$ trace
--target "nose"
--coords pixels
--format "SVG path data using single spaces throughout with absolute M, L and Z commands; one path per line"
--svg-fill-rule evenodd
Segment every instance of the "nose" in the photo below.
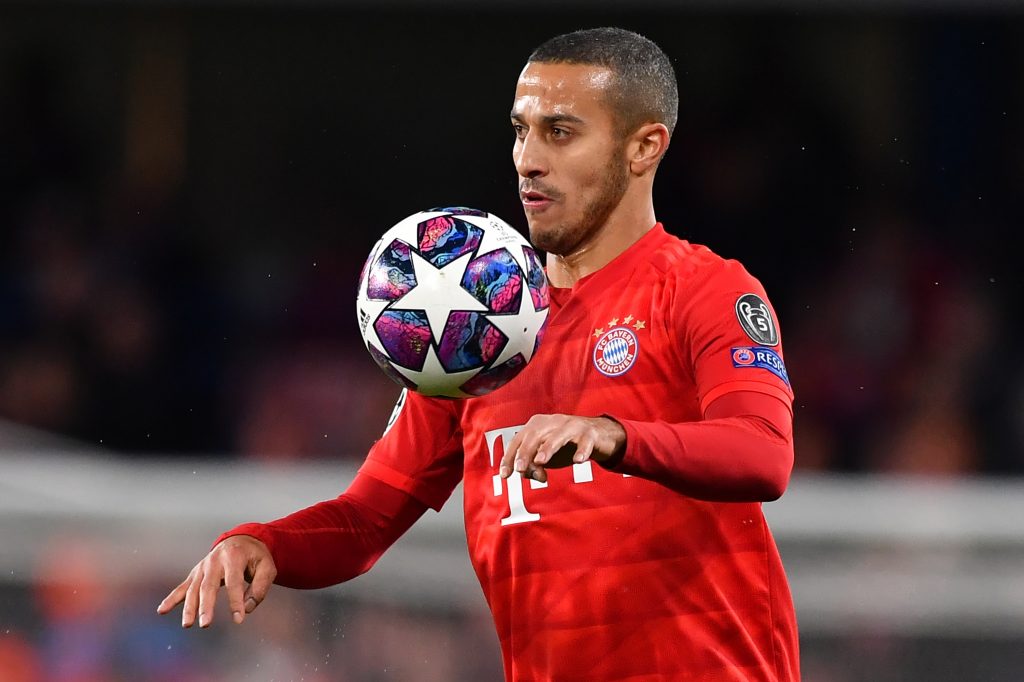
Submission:
M 538 141 L 529 131 L 524 137 L 516 140 L 513 151 L 514 163 L 519 176 L 525 178 L 536 178 L 545 176 L 548 171 L 546 159 Z

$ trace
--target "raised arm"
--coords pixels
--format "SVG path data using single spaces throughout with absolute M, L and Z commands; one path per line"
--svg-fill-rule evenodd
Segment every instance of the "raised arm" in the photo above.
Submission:
M 592 459 L 608 469 L 655 481 L 690 497 L 716 501 L 769 501 L 779 498 L 787 486 L 793 463 L 792 421 L 788 406 L 776 398 L 762 393 L 740 391 L 721 395 L 708 408 L 705 420 L 678 424 L 567 415 L 537 415 L 514 437 L 502 462 L 501 474 L 506 477 L 514 470 L 543 482 L 547 478 L 546 469 L 562 467 Z
M 535 415 L 517 434 L 506 451 L 499 473 L 507 478 L 514 470 L 543 482 L 547 477 L 545 470 L 592 459 L 614 471 L 652 480 L 693 498 L 717 501 L 766 501 L 776 499 L 785 491 L 793 464 L 792 393 L 782 355 L 781 340 L 774 313 L 759 282 L 733 261 L 725 261 L 667 295 L 664 305 L 673 312 L 670 330 L 676 340 L 675 354 L 663 358 L 672 371 L 689 374 L 697 388 L 698 401 L 693 412 L 703 417 L 677 423 L 617 417 L 618 405 L 607 405 L 605 416 Z

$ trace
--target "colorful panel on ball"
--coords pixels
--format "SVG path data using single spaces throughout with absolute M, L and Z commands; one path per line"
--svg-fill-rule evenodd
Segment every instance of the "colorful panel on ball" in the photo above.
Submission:
M 391 363 L 389 358 L 372 345 L 367 345 L 367 348 L 372 358 L 375 362 L 391 380 L 407 388 L 414 390 L 418 388 L 416 384 L 397 371 Z
M 468 370 L 486 365 L 500 353 L 506 341 L 506 337 L 481 314 L 473 312 L 455 311 L 450 314 L 438 349 L 438 358 L 446 371 L 453 372 Z
M 440 268 L 461 256 L 477 249 L 482 239 L 483 231 L 478 227 L 452 216 L 439 216 L 420 223 L 417 227 L 419 251 L 423 257 L 436 267 Z
M 395 363 L 407 368 L 420 371 L 423 367 L 427 351 L 431 343 L 431 332 L 426 314 L 422 311 L 386 310 L 374 324 L 374 328 L 385 350 Z
M 526 362 L 522 354 L 518 354 L 507 361 L 496 367 L 481 372 L 474 376 L 459 388 L 470 396 L 481 396 L 491 392 L 504 385 L 520 373 L 526 367 Z
M 480 210 L 467 207 L 436 207 L 428 210 L 431 212 L 444 212 L 453 215 L 468 215 L 478 217 L 487 217 L 488 213 Z
M 541 262 L 534 249 L 524 246 L 523 251 L 528 265 L 527 280 L 535 310 L 541 310 L 546 309 L 549 305 L 549 301 L 546 277 Z
M 498 249 L 474 259 L 468 266 L 462 280 L 462 286 L 488 307 L 493 313 L 514 313 L 519 311 L 522 292 L 522 270 L 507 249 Z
M 410 255 L 411 249 L 410 245 L 399 240 L 394 240 L 380 255 L 370 267 L 367 285 L 367 295 L 369 299 L 394 301 L 409 292 L 416 284 L 416 279 Z

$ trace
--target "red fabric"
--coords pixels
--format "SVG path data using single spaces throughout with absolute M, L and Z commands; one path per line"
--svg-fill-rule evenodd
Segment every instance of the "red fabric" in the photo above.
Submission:
M 704 421 L 685 423 L 649 422 L 618 420 L 627 431 L 627 448 L 622 460 L 610 468 L 616 472 L 645 477 L 690 497 L 715 501 L 771 501 L 781 496 L 788 484 L 793 462 L 792 417 L 787 404 L 765 393 L 739 391 L 723 394 L 709 406 Z
M 356 477 L 346 492 L 337 498 L 322 502 L 267 524 L 244 524 L 222 535 L 216 542 L 232 535 L 250 535 L 264 542 L 271 551 L 278 573 L 275 583 L 291 588 L 320 588 L 346 581 L 368 571 L 381 555 L 429 508 L 418 499 L 362 473 Z
M 495 620 L 508 682 L 663 682 L 671 680 L 793 682 L 800 679 L 795 616 L 781 561 L 757 500 L 772 499 L 784 488 L 793 458 L 789 426 L 792 394 L 784 371 L 735 362 L 736 350 L 760 346 L 742 327 L 736 312 L 737 300 L 750 293 L 768 302 L 761 285 L 737 263 L 670 236 L 658 225 L 610 264 L 566 290 L 554 290 L 546 336 L 533 360 L 513 382 L 487 396 L 463 401 L 432 400 L 410 392 L 390 431 L 375 445 L 360 473 L 403 491 L 423 504 L 439 508 L 462 477 L 466 530 L 471 559 Z M 629 442 L 618 472 L 589 463 L 552 471 L 545 486 L 515 475 L 503 482 L 496 474 L 505 445 L 532 415 L 545 413 L 612 415 L 626 426 Z M 323 551 L 316 541 L 282 545 L 287 526 L 306 526 L 305 511 L 267 532 L 276 560 L 279 554 L 299 575 L 320 574 Z M 308 527 L 353 524 L 351 514 L 336 516 L 331 512 Z M 356 532 L 360 554 L 375 555 L 382 543 Z M 369 564 L 363 556 L 350 559 L 357 569 Z M 781 344 L 767 350 L 781 362 Z M 344 531 L 337 536 L 337 548 L 348 544 Z

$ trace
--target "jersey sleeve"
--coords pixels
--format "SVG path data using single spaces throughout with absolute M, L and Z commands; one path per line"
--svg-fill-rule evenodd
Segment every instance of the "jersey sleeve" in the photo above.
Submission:
M 626 433 L 626 448 L 618 459 L 601 463 L 605 468 L 654 481 L 683 494 L 697 499 L 733 502 L 776 500 L 787 487 L 793 464 L 792 416 L 789 406 L 763 393 L 750 391 L 735 391 L 724 394 L 710 405 L 704 420 L 683 423 L 647 422 L 618 419 Z
M 243 524 L 223 534 L 214 542 L 214 546 L 230 536 L 249 535 L 263 542 L 271 553 L 277 569 L 275 584 L 302 589 L 315 589 L 344 582 L 368 571 L 385 551 L 423 515 L 427 508 L 422 502 L 369 476 L 357 475 L 345 493 L 333 499 L 321 502 L 269 523 L 251 523 Z
M 359 472 L 408 494 L 433 509 L 439 510 L 462 478 L 463 470 L 462 436 L 458 402 L 437 398 L 428 398 L 411 391 L 403 390 L 382 438 L 374 444 Z
M 750 391 L 767 394 L 781 400 L 791 411 L 793 395 L 784 360 L 777 317 L 760 282 L 752 276 L 736 261 L 726 260 L 698 283 L 695 289 L 687 293 L 687 301 L 676 321 L 677 331 L 684 340 L 683 351 L 695 378 L 701 413 L 705 415 L 709 405 L 721 396 L 734 391 Z

